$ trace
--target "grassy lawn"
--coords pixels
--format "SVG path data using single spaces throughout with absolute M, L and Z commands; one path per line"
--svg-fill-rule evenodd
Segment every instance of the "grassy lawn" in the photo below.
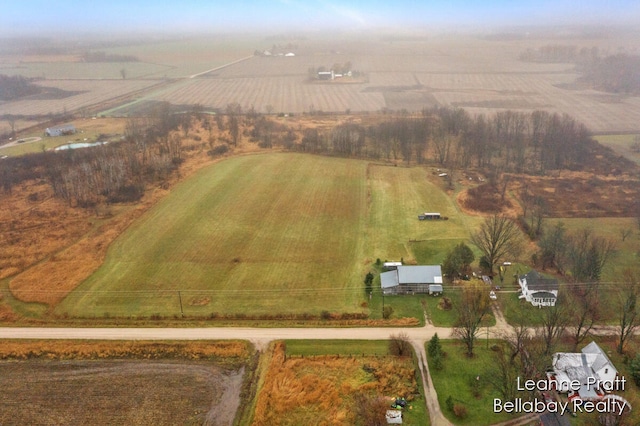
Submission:
M 357 355 L 369 355 L 384 356 L 388 355 L 388 340 L 373 341 L 367 340 L 333 340 L 329 341 L 325 340 L 285 340 L 287 356 L 336 355 L 346 356 Z
M 508 420 L 514 417 L 507 414 L 493 412 L 493 399 L 501 396 L 486 379 L 489 375 L 493 362 L 493 352 L 487 348 L 484 340 L 480 339 L 476 342 L 474 358 L 468 358 L 465 353 L 466 350 L 461 342 L 447 341 L 441 341 L 443 351 L 447 353 L 443 363 L 443 369 L 439 371 L 432 368 L 430 370 L 431 376 L 438 395 L 439 403 L 443 412 L 447 418 L 457 425 L 487 425 Z M 467 411 L 467 417 L 463 419 L 456 418 L 454 414 L 447 409 L 446 400 L 450 395 L 455 403 L 464 405 Z M 475 396 L 472 386 L 477 387 L 477 391 Z
M 627 134 L 625 135 L 597 135 L 593 137 L 603 145 L 612 148 L 613 150 L 627 158 L 640 164 L 640 152 L 634 152 L 631 148 L 633 143 L 635 142 L 638 135 L 632 134 Z
M 448 250 L 468 237 L 467 217 L 458 212 L 453 200 L 436 185 L 428 181 L 428 171 L 422 168 L 413 168 L 395 167 L 371 164 L 368 169 L 368 175 L 371 197 L 367 238 L 369 250 L 375 257 L 382 260 L 397 261 L 403 258 L 406 263 L 431 264 L 440 264 Z M 426 211 L 439 212 L 450 220 L 430 221 L 419 221 L 417 215 Z
M 362 236 L 366 223 L 365 162 L 335 158 L 275 154 L 237 157 L 205 169 L 173 189 L 170 194 L 115 241 L 102 267 L 59 306 L 56 311 L 78 316 L 180 314 L 180 298 L 184 312 L 190 315 L 217 313 L 251 314 L 304 313 L 318 314 L 322 311 L 360 312 L 364 299 L 362 265 Z

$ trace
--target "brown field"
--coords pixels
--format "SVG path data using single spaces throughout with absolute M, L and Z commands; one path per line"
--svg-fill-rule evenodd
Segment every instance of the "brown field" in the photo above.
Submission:
M 322 425 L 357 424 L 356 410 L 354 396 L 359 393 L 389 398 L 404 395 L 410 402 L 419 392 L 415 378 L 415 369 L 411 358 L 380 357 L 372 356 L 357 357 L 321 356 L 287 359 L 283 343 L 277 343 L 258 398 L 252 424 L 256 426 L 267 425 L 317 424 Z
M 176 344 L 133 342 L 124 343 L 38 342 L 22 342 L 8 341 L 0 351 L 0 373 L 4 390 L 0 395 L 0 424 L 84 424 L 105 425 L 109 424 L 200 425 L 231 425 L 240 404 L 240 395 L 248 349 L 244 342 L 217 342 Z
M 640 98 L 608 94 L 575 85 L 577 77 L 572 64 L 523 63 L 516 58 L 526 47 L 539 44 L 533 41 L 493 42 L 469 38 L 465 40 L 439 40 L 411 43 L 373 43 L 347 46 L 340 54 L 326 53 L 329 49 L 312 54 L 308 52 L 292 58 L 278 57 L 255 57 L 210 74 L 199 80 L 151 98 L 182 104 L 197 103 L 214 108 L 221 108 L 234 101 L 247 108 L 253 105 L 259 111 L 265 111 L 267 105 L 274 107 L 274 111 L 300 113 L 316 110 L 339 112 L 349 109 L 353 111 L 376 111 L 384 109 L 419 110 L 426 106 L 438 105 L 463 107 L 474 113 L 489 114 L 508 109 L 528 111 L 539 109 L 572 115 L 595 132 L 630 131 L 636 130 L 640 121 Z M 353 69 L 365 73 L 362 83 L 346 85 L 334 83 L 310 84 L 308 80 L 308 68 L 352 61 Z
M 271 105 L 275 112 L 296 113 L 309 112 L 313 110 L 326 112 L 333 111 L 343 112 L 348 109 L 352 111 L 378 111 L 385 106 L 383 95 L 379 93 L 362 93 L 362 88 L 360 84 L 346 85 L 310 83 L 304 80 L 304 76 L 293 76 L 291 77 L 256 77 L 213 79 L 198 79 L 173 91 L 168 91 L 159 96 L 153 98 L 178 104 L 189 104 L 200 103 L 206 107 L 224 109 L 227 104 L 236 102 L 246 109 L 252 106 L 258 111 L 263 113 L 267 111 L 266 106 Z
M 223 108 L 234 101 L 246 108 L 252 107 L 264 113 L 269 105 L 275 112 L 296 113 L 319 111 L 326 112 L 400 110 L 418 111 L 435 105 L 463 107 L 474 113 L 490 114 L 508 109 L 527 111 L 538 109 L 570 114 L 597 133 L 638 131 L 640 121 L 640 98 L 599 92 L 575 83 L 579 76 L 571 63 L 540 63 L 522 62 L 517 58 L 523 51 L 554 43 L 590 48 L 597 47 L 603 52 L 615 52 L 621 47 L 630 52 L 638 48 L 637 40 L 603 36 L 583 37 L 566 35 L 556 40 L 541 33 L 530 38 L 490 40 L 475 36 L 440 36 L 411 40 L 388 41 L 378 36 L 363 38 L 354 37 L 294 40 L 293 46 L 280 48 L 277 53 L 295 52 L 295 57 L 274 56 L 268 57 L 257 56 L 191 79 L 187 77 L 227 64 L 251 54 L 255 50 L 271 49 L 271 43 L 257 38 L 243 38 L 214 40 L 199 38 L 132 45 L 110 49 L 114 53 L 138 56 L 143 62 L 129 64 L 130 71 L 127 80 L 117 80 L 121 64 L 96 65 L 70 62 L 68 56 L 61 56 L 57 62 L 24 63 L 25 68 L 42 67 L 34 76 L 44 74 L 48 68 L 59 79 L 63 70 L 72 80 L 44 80 L 41 84 L 76 93 L 64 99 L 29 99 L 0 104 L 0 114 L 39 115 L 74 111 L 150 87 L 167 76 L 179 78 L 164 88 L 150 91 L 143 95 L 145 100 L 161 100 L 186 105 L 198 103 L 209 108 Z M 309 68 L 326 67 L 351 62 L 353 70 L 363 74 L 351 84 L 338 84 L 345 81 L 309 83 Z M 109 67 L 109 80 L 81 80 L 95 74 L 95 67 Z M 13 58 L 2 58 L 0 67 L 10 71 L 19 60 Z M 35 59 L 55 61 L 53 57 Z
M 8 114 L 30 116 L 53 114 L 58 114 L 75 111 L 108 101 L 115 98 L 155 85 L 159 81 L 147 80 L 48 80 L 37 83 L 43 86 L 56 88 L 70 93 L 69 97 L 58 99 L 39 99 L 35 98 L 25 99 L 7 103 L 0 103 L 0 115 Z

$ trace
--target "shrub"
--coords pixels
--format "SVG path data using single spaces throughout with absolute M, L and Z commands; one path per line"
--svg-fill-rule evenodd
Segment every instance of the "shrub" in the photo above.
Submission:
M 452 412 L 454 411 L 454 404 L 452 396 L 451 395 L 446 399 L 445 404 L 446 406 L 449 411 Z
M 218 145 L 206 153 L 211 156 L 216 156 L 225 154 L 229 149 L 227 145 Z
M 452 303 L 450 298 L 446 297 L 442 297 L 440 301 L 438 303 L 438 308 L 443 310 L 447 311 L 452 309 Z
M 411 355 L 412 348 L 407 333 L 401 332 L 402 333 L 392 335 L 390 336 L 389 345 L 389 354 L 396 356 L 407 356 Z
M 385 306 L 383 309 L 383 319 L 389 319 L 393 313 L 393 308 L 390 306 Z
M 466 417 L 467 416 L 467 412 L 466 408 L 463 404 L 457 403 L 456 403 L 453 408 L 453 412 L 456 417 L 462 419 Z

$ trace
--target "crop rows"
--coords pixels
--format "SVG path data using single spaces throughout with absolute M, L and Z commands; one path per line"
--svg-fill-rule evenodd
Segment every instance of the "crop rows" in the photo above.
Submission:
M 61 99 L 28 99 L 8 103 L 0 104 L 0 115 L 7 114 L 30 116 L 39 115 L 56 114 L 72 111 L 102 102 L 157 84 L 157 81 L 147 80 L 47 80 L 40 83 L 44 87 L 52 87 L 71 92 L 80 92 Z
M 362 93 L 362 84 L 318 83 L 310 83 L 303 81 L 298 77 L 266 77 L 260 78 L 212 79 L 195 80 L 192 84 L 179 88 L 175 91 L 169 91 L 157 97 L 157 100 L 163 100 L 178 104 L 188 104 L 197 103 L 214 108 L 223 108 L 230 103 L 237 102 L 243 107 L 247 108 L 253 105 L 257 111 L 265 112 L 268 105 L 272 106 L 275 112 L 293 112 L 297 113 L 308 112 L 312 109 L 326 111 L 344 111 L 348 109 L 355 111 L 374 111 L 379 110 L 385 106 L 384 99 L 381 93 Z
M 144 78 L 153 75 L 162 77 L 163 73 L 172 69 L 172 66 L 140 62 L 129 62 L 125 63 L 117 62 L 62 62 L 36 62 L 16 64 L 4 64 L 0 70 L 0 73 L 11 75 L 21 75 L 28 78 L 41 78 L 53 80 L 62 79 L 109 79 L 118 80 L 122 79 L 121 70 L 126 70 L 126 78 Z
M 433 94 L 440 104 L 463 107 L 471 112 L 490 113 L 506 109 L 543 109 L 548 111 L 569 114 L 587 125 L 594 132 L 618 131 L 631 131 L 635 129 L 640 118 L 639 98 L 621 98 L 590 90 L 571 90 L 558 87 L 560 85 L 569 83 L 575 80 L 576 74 L 532 74 L 528 75 L 518 74 L 419 74 L 418 77 L 423 85 L 434 90 Z

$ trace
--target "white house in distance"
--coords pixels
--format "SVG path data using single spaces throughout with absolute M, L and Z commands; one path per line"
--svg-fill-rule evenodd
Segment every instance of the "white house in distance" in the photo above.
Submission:
M 547 373 L 550 380 L 555 383 L 557 392 L 571 392 L 571 383 L 581 383 L 576 395 L 583 400 L 603 399 L 605 393 L 615 389 L 615 381 L 618 371 L 605 353 L 594 341 L 581 349 L 581 353 L 555 353 L 552 360 L 553 372 Z
M 51 137 L 74 134 L 76 133 L 76 127 L 72 124 L 64 124 L 62 125 L 56 126 L 45 129 L 45 135 Z
M 442 273 L 440 265 L 420 265 L 414 266 L 400 265 L 397 269 L 381 273 L 381 286 L 384 295 L 423 293 L 442 293 Z
M 518 297 L 521 299 L 525 299 L 534 306 L 542 307 L 543 306 L 555 306 L 558 295 L 558 280 L 546 278 L 537 272 L 533 270 L 528 273 L 519 277 L 518 281 L 522 294 Z

